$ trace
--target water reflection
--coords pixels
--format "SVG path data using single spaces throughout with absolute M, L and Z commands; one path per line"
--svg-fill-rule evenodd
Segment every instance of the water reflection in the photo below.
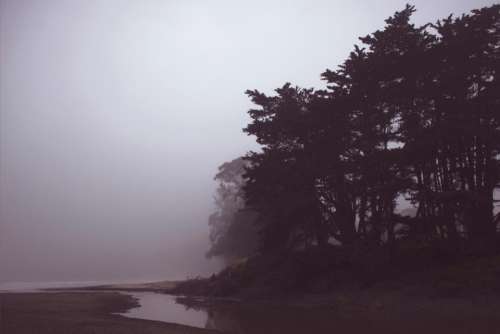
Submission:
M 127 317 L 158 321 L 181 324 L 196 327 L 205 328 L 208 321 L 208 315 L 206 311 L 189 307 L 176 302 L 176 298 L 173 296 L 164 294 L 147 292 L 139 292 L 130 294 L 135 298 L 137 298 L 140 305 L 139 307 L 133 308 L 122 314 L 122 315 Z
M 300 333 L 331 333 L 335 323 L 339 320 L 335 316 L 335 321 L 331 318 L 335 313 L 331 310 L 305 309 L 307 308 L 267 306 L 233 302 L 226 302 L 206 304 L 202 303 L 195 303 L 181 298 L 178 303 L 175 296 L 162 294 L 144 292 L 131 294 L 139 300 L 140 306 L 130 310 L 123 315 L 129 317 L 175 323 L 209 329 L 214 329 L 224 332 L 239 334 L 260 334 L 283 333 L 291 334 Z
M 281 333 L 294 334 L 313 333 L 317 334 L 330 333 L 335 328 L 334 323 L 337 323 L 337 317 L 332 317 L 334 315 L 333 311 L 293 307 L 277 306 L 269 306 L 235 303 L 225 303 L 207 306 L 205 307 L 208 317 L 205 328 L 238 334 L 273 334 Z

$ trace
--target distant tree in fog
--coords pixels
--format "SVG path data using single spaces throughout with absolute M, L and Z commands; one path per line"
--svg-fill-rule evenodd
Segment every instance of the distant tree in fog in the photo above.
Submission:
M 242 190 L 245 181 L 244 177 L 246 162 L 241 157 L 221 165 L 215 179 L 219 183 L 215 196 L 216 211 L 209 217 L 210 235 L 211 247 L 207 253 L 208 258 L 214 256 L 221 257 L 229 261 L 247 256 L 251 254 L 256 250 L 257 238 L 255 223 L 256 213 L 246 208 Z

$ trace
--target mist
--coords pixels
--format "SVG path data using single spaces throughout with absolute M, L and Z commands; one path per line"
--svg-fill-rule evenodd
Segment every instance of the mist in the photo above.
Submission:
M 254 88 L 268 92 L 288 81 L 301 86 L 319 88 L 324 86 L 317 74 L 342 62 L 357 39 L 381 27 L 384 19 L 405 5 L 405 0 L 351 2 L 345 1 L 159 1 L 96 0 L 82 1 L 58 0 L 0 0 L 0 281 L 52 281 L 181 279 L 187 276 L 206 275 L 221 268 L 222 262 L 204 258 L 209 245 L 207 219 L 213 209 L 214 175 L 219 165 L 258 148 L 253 139 L 240 131 L 248 122 L 246 112 L 251 106 L 243 91 Z M 419 24 L 494 3 L 494 1 L 449 0 L 441 1 L 412 1 L 417 9 L 414 23 Z

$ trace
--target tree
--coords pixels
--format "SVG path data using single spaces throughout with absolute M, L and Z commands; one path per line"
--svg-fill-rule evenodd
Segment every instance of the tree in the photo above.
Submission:
M 286 84 L 271 97 L 256 90 L 246 92 L 257 108 L 249 110 L 251 121 L 243 131 L 256 137 L 263 150 L 247 154 L 247 181 L 243 188 L 247 205 L 256 212 L 262 250 L 293 249 L 315 246 L 325 247 L 335 239 L 345 246 L 361 241 L 377 246 L 387 245 L 393 254 L 396 249 L 398 232 L 404 224 L 410 226 L 404 237 L 423 238 L 429 242 L 449 241 L 456 246 L 463 239 L 489 241 L 496 231 L 493 209 L 493 192 L 500 182 L 499 162 L 500 148 L 499 74 L 500 70 L 500 4 L 484 8 L 458 18 L 449 17 L 436 23 L 417 27 L 410 22 L 415 7 L 409 5 L 386 20 L 384 28 L 360 39 L 363 45 L 356 46 L 344 63 L 335 71 L 327 70 L 321 75 L 328 85 L 326 90 L 305 89 Z M 398 196 L 409 198 L 417 208 L 416 218 L 404 218 L 395 213 Z
M 256 213 L 246 207 L 242 191 L 242 188 L 245 182 L 244 175 L 246 163 L 241 157 L 221 165 L 215 179 L 219 184 L 215 197 L 216 211 L 209 218 L 211 247 L 207 253 L 208 257 L 218 256 L 230 261 L 234 259 L 245 257 L 254 253 L 256 249 L 257 239 L 257 234 L 255 225 Z

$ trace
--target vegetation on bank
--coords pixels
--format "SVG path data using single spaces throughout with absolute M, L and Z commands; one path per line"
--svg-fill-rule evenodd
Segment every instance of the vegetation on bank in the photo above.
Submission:
M 247 260 L 228 268 L 210 279 L 189 281 L 177 287 L 178 291 L 194 291 L 217 295 L 231 295 L 257 287 L 273 290 L 328 290 L 341 283 L 357 282 L 362 285 L 401 274 L 464 262 L 472 256 L 494 256 L 499 250 L 498 226 L 500 215 L 495 213 L 495 192 L 500 186 L 500 4 L 486 7 L 458 17 L 450 16 L 435 23 L 417 27 L 410 20 L 415 8 L 409 5 L 388 19 L 383 29 L 361 38 L 361 42 L 337 70 L 327 70 L 321 75 L 328 87 L 323 90 L 305 89 L 286 84 L 270 96 L 255 90 L 246 93 L 257 107 L 248 111 L 252 121 L 243 131 L 255 137 L 263 149 L 222 165 L 216 178 L 220 185 L 216 199 L 218 210 L 210 219 L 212 248 L 207 255 Z M 404 215 L 403 206 L 416 208 L 414 214 Z

